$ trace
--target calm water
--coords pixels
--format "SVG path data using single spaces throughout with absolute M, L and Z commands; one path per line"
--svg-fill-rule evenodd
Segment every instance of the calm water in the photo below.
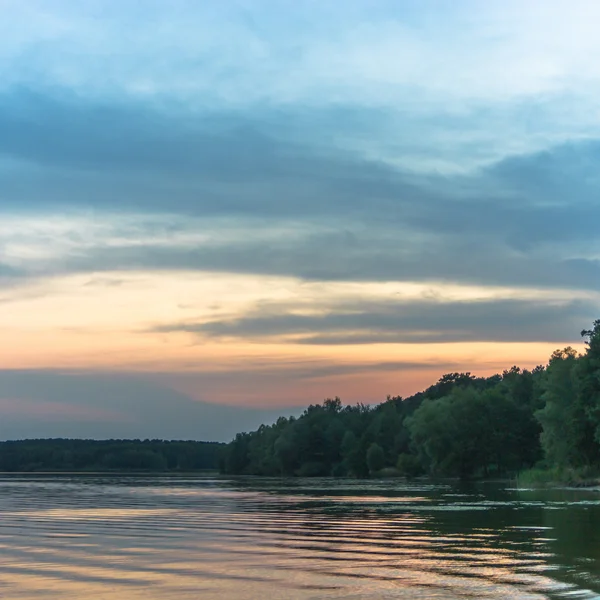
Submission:
M 419 483 L 241 479 L 78 476 L 0 476 L 0 596 L 3 600 L 41 598 L 208 599 L 241 599 L 472 598 L 525 599 L 548 598 L 600 598 L 600 490 L 520 491 L 490 484 L 467 488 Z

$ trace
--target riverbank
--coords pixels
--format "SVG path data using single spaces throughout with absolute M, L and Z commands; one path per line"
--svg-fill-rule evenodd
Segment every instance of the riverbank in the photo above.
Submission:
M 565 469 L 556 468 L 552 469 L 534 468 L 520 473 L 517 477 L 517 486 L 522 487 L 549 488 L 560 486 L 564 486 L 582 488 L 591 488 L 600 487 L 600 474 L 597 470 L 593 470 L 585 468 L 579 469 Z

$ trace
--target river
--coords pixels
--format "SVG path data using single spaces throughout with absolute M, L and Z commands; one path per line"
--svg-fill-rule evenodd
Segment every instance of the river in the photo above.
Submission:
M 58 599 L 188 599 L 216 600 L 395 599 L 399 598 L 482 599 L 600 598 L 600 490 L 518 490 L 508 484 L 482 484 L 466 486 L 430 482 L 262 479 L 247 478 L 66 475 L 0 475 L 0 596 L 3 600 Z

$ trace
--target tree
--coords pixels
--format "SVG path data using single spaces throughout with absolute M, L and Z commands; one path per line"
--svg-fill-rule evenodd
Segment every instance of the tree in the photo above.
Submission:
M 551 464 L 560 468 L 573 468 L 588 467 L 597 463 L 600 457 L 598 440 L 594 438 L 598 427 L 594 421 L 594 407 L 597 406 L 598 398 L 595 391 L 593 360 L 590 355 L 580 356 L 571 347 L 564 350 L 554 352 L 546 371 L 545 390 L 543 396 L 545 403 L 544 407 L 536 413 L 543 429 L 541 438 L 547 460 Z
M 577 375 L 579 382 L 579 402 L 583 406 L 593 433 L 594 440 L 587 440 L 586 452 L 592 462 L 600 462 L 600 320 L 595 320 L 592 330 L 585 330 L 581 332 L 587 346 L 585 354 L 579 362 Z
M 454 388 L 449 396 L 436 400 L 427 400 L 419 407 L 408 421 L 413 446 L 423 466 L 432 475 L 458 476 L 464 478 L 480 475 L 499 474 L 517 470 L 532 462 L 530 449 L 526 443 L 527 433 L 535 423 L 531 414 L 519 407 L 500 384 L 493 388 L 478 390 L 473 387 Z
M 570 347 L 553 353 L 547 367 L 537 367 L 531 371 L 514 366 L 492 377 L 475 377 L 468 372 L 446 374 L 424 391 L 407 398 L 387 396 L 386 401 L 376 406 L 363 405 L 344 406 L 338 397 L 325 399 L 322 404 L 311 404 L 298 419 L 281 418 L 273 425 L 260 427 L 254 432 L 239 435 L 226 447 L 221 463 L 224 472 L 266 475 L 345 475 L 363 477 L 381 470 L 386 465 L 396 465 L 400 471 L 408 475 L 424 471 L 432 475 L 470 477 L 511 474 L 534 465 L 544 456 L 548 465 L 569 468 L 600 468 L 600 319 L 591 329 L 582 331 L 588 349 L 582 357 Z M 27 460 L 36 469 L 46 458 L 33 453 Z M 67 459 L 76 469 L 82 456 L 72 452 Z M 178 464 L 170 453 L 167 457 L 168 469 Z M 86 465 L 96 459 L 85 458 Z
M 368 468 L 370 473 L 375 473 L 379 471 L 384 467 L 385 461 L 385 455 L 383 450 L 381 446 L 377 443 L 373 442 L 369 447 L 367 451 L 366 458 Z

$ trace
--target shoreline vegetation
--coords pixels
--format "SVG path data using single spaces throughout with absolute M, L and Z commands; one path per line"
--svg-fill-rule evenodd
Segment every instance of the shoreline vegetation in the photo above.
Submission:
M 96 440 L 74 439 L 30 439 L 28 440 L 6 441 L 0 442 L 0 473 L 107 473 L 188 473 L 218 469 L 219 456 L 225 444 L 213 442 L 150 440 Z
M 230 443 L 153 440 L 103 440 L 43 439 L 0 442 L 0 473 L 189 473 L 218 470 L 225 475 L 292 477 L 415 478 L 478 480 L 509 479 L 521 487 L 550 487 L 560 485 L 575 487 L 600 487 L 600 320 L 595 321 L 592 329 L 580 332 L 587 347 L 582 355 L 570 347 L 553 352 L 547 365 L 528 370 L 515 367 L 490 377 L 476 377 L 468 373 L 448 373 L 424 391 L 407 398 L 389 396 L 381 405 L 343 405 L 338 397 L 308 407 L 300 417 L 279 418 L 273 425 L 261 425 L 256 431 L 240 433 Z
M 572 488 L 600 488 L 600 469 L 597 467 L 589 469 L 587 468 L 573 469 L 549 468 L 539 467 L 526 470 L 518 474 L 516 478 L 516 483 L 519 488 L 550 488 L 560 486 L 564 486 Z
M 570 347 L 554 351 L 547 365 L 528 370 L 514 366 L 500 374 L 484 378 L 465 373 L 448 373 L 430 387 L 408 398 L 388 396 L 386 401 L 376 406 L 360 404 L 343 406 L 338 397 L 308 407 L 300 417 L 281 417 L 272 425 L 263 425 L 253 432 L 240 433 L 224 448 L 220 458 L 220 469 L 223 474 L 274 476 L 407 477 L 458 478 L 463 480 L 509 478 L 524 488 L 557 485 L 584 487 L 600 486 L 600 320 L 595 320 L 592 329 L 580 332 L 587 347 L 582 355 Z

